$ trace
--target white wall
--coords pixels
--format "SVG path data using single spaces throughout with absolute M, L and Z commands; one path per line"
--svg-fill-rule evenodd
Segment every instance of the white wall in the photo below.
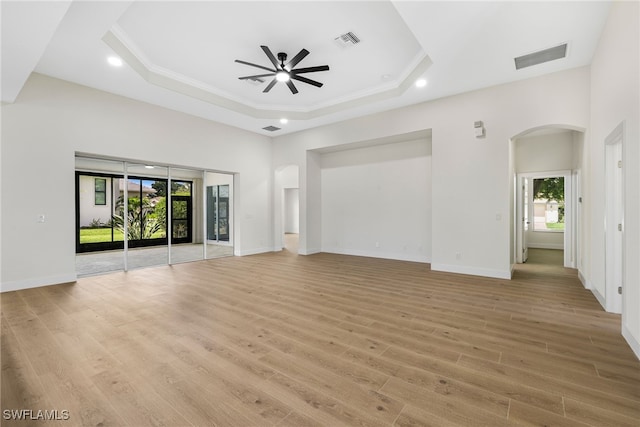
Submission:
M 544 232 L 538 231 L 536 232 L 529 230 L 527 236 L 527 241 L 528 247 L 532 248 L 555 249 L 561 250 L 564 249 L 564 232 Z
M 300 251 L 317 249 L 317 240 L 306 240 L 310 230 L 321 230 L 321 219 L 316 215 L 322 203 L 316 164 L 309 165 L 311 151 L 367 141 L 391 139 L 404 135 L 432 130 L 432 269 L 507 278 L 511 273 L 513 206 L 512 197 L 514 189 L 509 147 L 510 139 L 526 130 L 550 124 L 570 125 L 575 128 L 586 128 L 589 120 L 589 68 L 584 67 L 541 77 L 498 86 L 320 127 L 306 131 L 274 138 L 274 167 L 296 163 L 300 168 Z M 476 120 L 484 121 L 487 133 L 485 138 L 475 139 L 473 125 Z M 474 206 L 474 214 L 469 214 L 469 206 Z
M 76 152 L 140 160 L 152 163 L 181 165 L 201 169 L 237 172 L 236 193 L 236 253 L 243 254 L 272 250 L 271 215 L 271 147 L 269 138 L 231 127 L 37 74 L 33 74 L 13 105 L 2 105 L 2 247 L 2 291 L 75 280 L 75 209 L 74 160 Z M 46 223 L 36 223 L 39 214 L 46 214 Z M 56 190 L 43 192 L 43 184 Z
M 538 172 L 569 170 L 574 169 L 576 164 L 575 155 L 575 146 L 573 134 L 576 131 L 566 130 L 538 135 L 521 137 L 516 139 L 515 148 L 516 169 L 517 173 Z
M 604 140 L 620 123 L 624 123 L 624 165 L 623 169 L 624 191 L 624 274 L 622 316 L 622 333 L 640 358 L 640 249 L 640 167 L 640 78 L 640 2 L 614 2 L 591 66 L 591 135 L 586 155 L 589 161 L 589 178 L 584 199 L 585 209 L 588 213 L 587 220 L 590 262 L 586 262 L 582 274 L 586 280 L 586 285 L 605 296 L 604 247 L 605 238 L 603 228 L 605 211 L 604 168 Z
M 327 252 L 425 262 L 431 262 L 431 140 L 418 140 L 328 153 L 321 155 L 322 227 L 322 251 Z

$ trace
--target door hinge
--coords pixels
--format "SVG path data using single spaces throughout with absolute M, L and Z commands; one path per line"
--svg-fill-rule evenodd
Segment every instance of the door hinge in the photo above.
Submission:
M 622 295 L 620 294 L 622 294 L 622 286 L 619 286 L 618 289 L 618 294 Z
M 618 224 L 618 231 L 622 231 L 622 224 Z
M 617 166 L 618 164 L 618 168 L 622 168 L 622 161 L 620 161 L 622 160 L 618 161 Z

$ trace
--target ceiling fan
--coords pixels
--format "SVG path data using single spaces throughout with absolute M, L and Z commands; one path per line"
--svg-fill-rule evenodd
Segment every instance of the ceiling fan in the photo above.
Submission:
M 275 68 L 274 69 L 240 60 L 235 60 L 235 62 L 251 66 L 265 70 L 270 72 L 267 74 L 262 74 L 239 77 L 240 80 L 247 80 L 260 81 L 264 77 L 274 77 L 272 81 L 267 85 L 263 92 L 269 92 L 278 81 L 286 83 L 293 94 L 299 93 L 292 80 L 296 80 L 302 82 L 321 88 L 324 84 L 299 75 L 301 74 L 329 70 L 329 66 L 325 65 L 295 69 L 293 68 L 309 54 L 309 50 L 303 49 L 297 54 L 286 64 L 287 54 L 282 52 L 278 53 L 276 58 L 268 47 L 263 45 L 261 47 Z

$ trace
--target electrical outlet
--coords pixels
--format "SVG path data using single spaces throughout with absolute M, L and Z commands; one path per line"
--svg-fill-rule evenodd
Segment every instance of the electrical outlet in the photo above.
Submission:
M 379 242 L 375 242 L 375 247 L 377 248 L 381 247 L 380 246 Z
M 462 256 L 463 255 L 459 252 L 456 252 L 455 256 L 456 258 L 456 260 L 461 260 Z

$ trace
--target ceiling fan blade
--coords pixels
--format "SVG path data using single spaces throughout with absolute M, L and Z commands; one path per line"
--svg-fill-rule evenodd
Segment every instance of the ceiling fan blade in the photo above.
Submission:
M 323 85 L 323 83 L 318 82 L 304 77 L 293 74 L 291 75 L 291 79 L 293 79 L 306 83 L 313 85 L 317 87 L 322 87 Z
M 302 49 L 299 53 L 294 56 L 286 65 L 285 68 L 288 70 L 290 70 L 297 65 L 300 61 L 306 57 L 309 53 L 306 49 Z
M 274 66 L 276 70 L 280 69 L 280 66 L 277 60 L 271 51 L 268 47 L 263 45 L 264 46 L 261 46 L 262 49 L 269 59 Z
M 275 76 L 275 73 L 269 73 L 271 74 L 267 74 L 255 75 L 239 77 L 240 80 L 252 79 L 256 79 L 260 78 L 265 77 Z
M 328 65 L 324 65 L 322 66 L 318 66 L 302 68 L 296 69 L 291 71 L 292 73 L 297 74 L 314 72 L 321 71 L 326 71 L 330 70 Z
M 267 86 L 263 91 L 263 93 L 265 93 L 269 92 L 272 88 L 277 82 L 277 80 L 275 77 Z
M 270 71 L 275 73 L 277 71 L 260 65 L 255 64 L 240 60 L 235 60 L 235 62 L 259 68 L 265 70 Z
M 298 92 L 297 88 L 295 86 L 291 80 L 288 80 L 286 83 L 289 88 L 293 94 L 297 94 Z

